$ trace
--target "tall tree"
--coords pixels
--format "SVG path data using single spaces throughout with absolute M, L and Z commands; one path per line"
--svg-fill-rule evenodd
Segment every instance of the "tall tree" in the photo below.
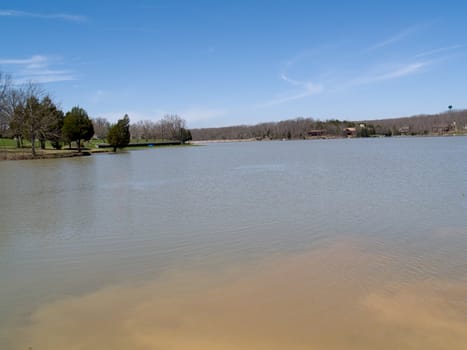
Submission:
M 17 139 L 17 148 L 22 147 L 23 143 L 23 138 L 27 138 L 36 140 L 38 133 L 38 129 L 42 124 L 40 120 L 41 119 L 39 98 L 44 95 L 43 89 L 38 85 L 30 82 L 24 86 L 16 89 L 11 89 L 8 95 L 6 109 L 9 119 L 9 134 Z M 35 156 L 35 143 L 32 146 L 32 152 Z
M 192 136 L 190 130 L 183 128 L 181 128 L 180 131 L 180 141 L 183 143 L 187 142 L 192 140 Z
M 105 118 L 99 117 L 92 120 L 94 129 L 95 135 L 97 138 L 102 140 L 107 138 L 107 135 L 110 128 L 110 122 Z
M 160 122 L 161 124 L 161 128 L 164 134 L 163 136 L 170 139 L 179 141 L 184 143 L 184 139 L 187 137 L 186 128 L 186 121 L 177 115 L 175 114 L 173 115 L 165 115 Z
M 129 129 L 130 125 L 130 119 L 126 113 L 125 116 L 116 123 L 117 124 L 112 125 L 108 133 L 107 139 L 110 145 L 113 147 L 113 151 L 116 152 L 117 148 L 122 148 L 126 147 L 129 143 L 130 139 L 130 133 Z
M 12 112 L 9 106 L 9 99 L 12 92 L 12 85 L 10 76 L 1 72 L 0 73 L 0 137 L 3 136 L 9 127 L 9 123 Z
M 76 106 L 71 109 L 65 116 L 63 125 L 62 132 L 64 139 L 70 143 L 73 141 L 77 142 L 78 152 L 81 152 L 81 142 L 90 140 L 94 134 L 93 124 L 86 111 L 80 107 Z
M 32 155 L 35 156 L 36 152 L 35 144 L 39 134 L 39 130 L 43 122 L 42 119 L 41 106 L 40 102 L 36 96 L 29 96 L 24 105 L 19 106 L 17 113 L 22 116 L 23 119 L 24 135 L 29 138 L 31 143 L 31 147 Z
M 57 148 L 61 137 L 61 130 L 63 123 L 63 112 L 58 109 L 49 96 L 45 96 L 41 101 L 35 96 L 31 96 L 26 99 L 26 101 L 16 107 L 14 119 L 12 124 L 16 129 L 21 130 L 21 135 L 30 139 L 31 145 L 32 155 L 36 156 L 36 140 L 40 141 L 41 148 L 45 150 L 45 144 L 46 140 L 50 140 Z
M 64 119 L 64 115 L 62 111 L 55 105 L 49 96 L 46 96 L 42 99 L 41 104 L 42 124 L 39 130 L 38 137 L 40 141 L 42 150 L 45 148 L 45 141 L 47 140 L 51 141 L 54 148 L 61 148 L 60 142 L 62 137 L 62 130 Z
M 24 113 L 22 113 L 22 109 L 24 101 L 24 92 L 21 90 L 12 90 L 8 97 L 7 103 L 4 110 L 6 117 L 6 123 L 8 123 L 8 134 L 16 139 L 17 148 L 21 148 L 23 146 L 24 124 Z
M 45 131 L 48 121 L 48 115 L 44 113 L 40 99 L 40 96 L 44 95 L 44 92 L 40 86 L 31 82 L 22 89 L 21 97 L 15 108 L 13 117 L 12 124 L 16 130 L 18 139 L 20 137 L 30 138 L 32 155 L 36 156 L 36 142 Z

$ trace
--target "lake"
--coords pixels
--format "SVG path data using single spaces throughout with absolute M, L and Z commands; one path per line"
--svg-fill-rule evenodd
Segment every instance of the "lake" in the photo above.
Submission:
M 0 349 L 142 349 L 360 349 L 467 349 L 467 137 L 427 137 L 230 143 L 210 144 L 205 146 L 164 148 L 70 159 L 0 162 Z

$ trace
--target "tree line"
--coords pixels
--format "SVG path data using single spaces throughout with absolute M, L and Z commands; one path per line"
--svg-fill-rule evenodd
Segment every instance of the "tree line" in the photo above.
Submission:
M 177 115 L 175 114 L 167 114 L 157 121 L 147 120 L 141 120 L 129 125 L 130 142 L 131 141 L 135 143 L 161 141 L 165 140 L 178 141 L 183 143 L 192 139 L 191 131 L 186 128 L 186 121 Z M 111 124 L 107 119 L 102 117 L 93 119 L 95 134 L 95 138 L 102 140 L 107 140 Z
M 191 139 L 191 134 L 185 125 L 185 121 L 177 115 L 167 115 L 157 122 L 147 121 L 130 124 L 130 118 L 126 114 L 113 125 L 106 118 L 90 118 L 87 111 L 77 105 L 65 114 L 46 92 L 39 85 L 31 83 L 21 86 L 14 85 L 9 75 L 0 72 L 0 138 L 15 138 L 17 148 L 23 148 L 25 139 L 31 144 L 32 155 L 36 156 L 36 143 L 43 150 L 46 146 L 46 142 L 50 142 L 51 146 L 56 149 L 61 149 L 64 144 L 68 144 L 70 150 L 73 142 L 80 153 L 83 143 L 94 137 L 110 144 L 114 150 L 127 146 L 131 140 L 152 139 L 176 140 L 183 143 Z
M 311 118 L 298 118 L 274 122 L 261 123 L 254 125 L 240 125 L 223 127 L 191 129 L 193 140 L 205 140 L 264 139 L 305 139 L 311 137 L 345 137 L 349 136 L 360 137 L 383 136 L 413 135 L 448 134 L 467 134 L 467 110 L 450 110 L 439 114 L 374 120 L 352 121 L 333 119 L 323 121 Z
M 436 114 L 425 114 L 407 117 L 392 118 L 379 120 L 363 121 L 366 123 L 374 125 L 376 133 L 398 135 L 402 134 L 415 135 L 444 134 L 462 134 L 467 133 L 467 110 L 453 110 L 449 107 L 448 111 Z
M 309 137 L 310 132 L 315 131 L 319 131 L 321 135 L 334 136 L 341 136 L 346 128 L 356 127 L 356 122 L 333 120 L 322 121 L 311 118 L 296 118 L 277 122 L 271 122 L 261 123 L 254 125 L 243 125 L 213 128 L 209 128 L 191 129 L 193 140 L 218 140 L 241 139 L 303 139 Z
M 40 149 L 45 149 L 48 140 L 53 148 L 60 149 L 63 143 L 76 142 L 80 151 L 81 140 L 90 140 L 94 133 L 92 123 L 87 114 L 82 108 L 75 107 L 65 114 L 53 101 L 51 97 L 38 85 L 31 83 L 19 87 L 13 84 L 10 76 L 0 73 L 0 137 L 7 137 L 14 138 L 18 148 L 23 148 L 25 139 L 30 142 L 32 155 L 36 156 L 36 142 L 39 141 Z

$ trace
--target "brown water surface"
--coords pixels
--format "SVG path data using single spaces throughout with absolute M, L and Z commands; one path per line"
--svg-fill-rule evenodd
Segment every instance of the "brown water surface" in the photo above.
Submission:
M 31 316 L 31 323 L 25 328 L 15 330 L 13 348 L 24 349 L 120 349 L 352 349 L 467 349 L 467 285 L 466 281 L 418 280 L 403 282 L 398 278 L 400 263 L 387 261 L 362 249 L 363 242 L 344 241 L 317 250 L 265 261 L 253 266 L 242 266 L 220 273 L 174 273 L 144 284 L 107 287 L 78 297 L 67 297 L 39 307 Z

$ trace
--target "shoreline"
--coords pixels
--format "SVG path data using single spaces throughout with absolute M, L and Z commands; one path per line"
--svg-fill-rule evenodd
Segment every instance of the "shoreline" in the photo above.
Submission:
M 109 154 L 119 153 L 119 151 L 113 152 L 112 148 L 108 146 L 103 147 L 93 148 L 83 148 L 80 153 L 75 149 L 67 149 L 57 150 L 53 149 L 37 150 L 37 154 L 33 156 L 30 148 L 23 148 L 19 149 L 15 148 L 0 148 L 0 161 L 28 160 L 51 159 L 71 158 L 92 156 L 94 154 L 110 153 Z M 197 146 L 194 144 L 182 144 L 178 142 L 165 142 L 167 143 L 135 144 L 130 144 L 132 145 L 123 149 L 125 151 L 136 151 L 146 149 L 189 146 Z
M 390 136 L 378 135 L 367 137 L 348 137 L 326 136 L 309 137 L 305 138 L 279 139 L 273 139 L 265 138 L 259 139 L 255 138 L 241 139 L 221 139 L 199 140 L 189 141 L 189 144 L 198 145 L 208 144 L 215 143 L 225 143 L 248 142 L 257 142 L 280 141 L 299 141 L 322 140 L 334 140 L 357 139 L 364 139 L 395 138 L 417 138 L 436 137 L 434 138 L 443 137 L 463 137 L 467 136 L 467 134 L 428 134 L 426 135 L 398 135 Z
M 5 149 L 0 151 L 0 161 L 21 160 L 27 160 L 50 159 L 71 158 L 80 157 L 84 157 L 91 156 L 93 152 L 89 150 L 84 150 L 80 152 L 67 150 L 63 151 L 51 150 L 43 150 L 39 151 L 34 157 L 29 150 L 27 153 L 23 150 L 17 150 Z
M 78 153 L 76 149 L 54 150 L 50 149 L 42 150 L 37 150 L 36 156 L 32 156 L 30 149 L 26 148 L 22 149 L 10 148 L 0 148 L 0 161 L 21 160 L 57 159 L 64 158 L 89 157 L 93 154 L 114 153 L 110 147 L 102 148 L 84 149 Z M 200 140 L 190 141 L 184 144 L 166 144 L 160 145 L 156 144 L 152 147 L 142 144 L 134 144 L 130 147 L 124 149 L 127 151 L 132 151 L 162 147 L 198 146 L 219 143 L 261 142 L 276 141 L 301 141 L 326 140 L 363 139 L 360 137 L 309 137 L 304 139 L 259 139 L 255 138 L 241 139 L 205 140 Z M 439 135 L 433 134 L 431 135 L 401 135 L 388 137 L 382 136 L 374 136 L 366 138 L 368 139 L 391 138 L 405 138 L 448 137 L 463 137 L 467 136 L 466 134 Z

